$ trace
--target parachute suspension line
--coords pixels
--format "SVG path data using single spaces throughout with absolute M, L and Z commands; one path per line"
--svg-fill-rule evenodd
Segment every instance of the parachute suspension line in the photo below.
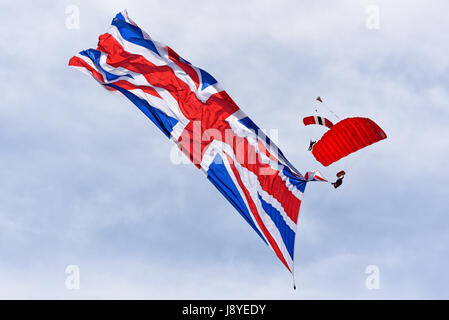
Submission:
M 293 263 L 292 270 L 292 275 L 293 285 L 293 289 L 296 290 L 295 275 L 294 269 L 294 265 Z
M 293 285 L 293 289 L 296 290 L 295 275 L 295 267 L 294 260 L 296 248 L 296 246 L 295 244 L 293 248 L 293 251 L 292 262 L 293 260 L 291 272 L 292 276 Z M 294 238 L 294 241 L 296 241 L 296 235 Z M 296 228 L 296 232 L 297 234 L 297 230 Z
M 321 104 L 334 116 L 337 120 L 341 120 L 340 119 L 336 113 L 327 106 L 327 103 L 324 103 L 321 97 L 320 96 L 315 99 L 320 102 L 321 102 Z M 315 111 L 317 111 L 316 109 Z
M 346 169 L 346 171 L 350 171 L 354 168 L 358 166 L 363 158 L 366 157 L 367 152 L 362 152 L 364 153 L 355 153 L 351 156 L 352 158 L 348 165 L 345 165 Z
M 337 120 L 341 120 L 340 119 L 337 114 L 332 111 L 331 109 L 326 107 L 332 114 Z

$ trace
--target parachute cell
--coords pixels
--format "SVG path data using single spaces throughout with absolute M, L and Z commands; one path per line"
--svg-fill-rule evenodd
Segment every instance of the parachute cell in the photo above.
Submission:
M 374 143 L 384 139 L 387 137 L 385 133 L 375 122 L 367 118 L 356 117 L 345 119 L 333 125 L 313 147 L 312 153 L 318 162 L 319 161 L 324 166 L 328 166 L 334 162 L 356 151 Z

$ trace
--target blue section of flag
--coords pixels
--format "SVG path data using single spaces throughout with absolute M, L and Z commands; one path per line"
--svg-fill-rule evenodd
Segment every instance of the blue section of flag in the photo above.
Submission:
M 200 88 L 203 90 L 205 89 L 209 86 L 214 84 L 217 83 L 217 80 L 211 75 L 206 71 L 200 68 L 198 68 L 201 74 L 202 87 Z
M 165 135 L 169 138 L 174 126 L 178 123 L 178 120 L 165 114 L 165 113 L 158 109 L 152 106 L 146 101 L 142 99 L 125 89 L 113 84 L 104 84 L 118 90 L 123 94 L 141 110 L 146 116 L 152 120 Z
M 271 141 L 255 123 L 248 117 L 243 117 L 245 118 L 239 119 L 239 122 L 243 124 L 246 127 L 250 129 L 259 136 L 259 138 L 265 139 L 264 140 L 267 145 L 271 145 Z
M 276 227 L 281 235 L 283 241 L 290 256 L 293 260 L 294 248 L 295 232 L 288 226 L 281 214 L 278 210 L 269 203 L 264 200 L 258 192 L 258 196 L 264 210 L 274 223 Z
M 160 55 L 153 41 L 144 38 L 143 34 L 140 28 L 128 23 L 120 12 L 113 20 L 111 24 L 117 27 L 122 37 L 126 40 L 133 43 L 144 47 L 152 51 L 160 56 Z
M 282 171 L 284 175 L 288 178 L 290 183 L 296 187 L 300 192 L 304 193 L 307 182 L 307 181 L 302 180 L 293 174 L 291 170 L 286 165 Z
M 209 167 L 208 173 L 207 177 L 226 198 L 250 225 L 262 239 L 266 243 L 264 238 L 259 231 L 254 222 L 249 212 L 247 207 L 238 190 L 227 170 L 220 155 L 217 154 Z
M 113 74 L 107 71 L 103 68 L 101 67 L 100 62 L 101 52 L 97 50 L 93 49 L 86 49 L 88 50 L 81 51 L 80 54 L 87 57 L 91 59 L 94 64 L 103 72 L 109 82 L 117 79 L 121 76 Z M 122 76 L 126 76 L 132 78 L 133 78 L 131 74 L 122 75 Z

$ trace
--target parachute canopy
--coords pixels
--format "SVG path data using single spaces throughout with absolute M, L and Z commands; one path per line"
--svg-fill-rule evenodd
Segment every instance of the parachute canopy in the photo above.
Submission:
M 345 175 L 345 171 L 343 170 L 341 171 L 340 171 L 335 175 L 339 178 L 340 178 L 344 176 Z
M 322 137 L 319 141 L 314 144 L 312 152 L 317 161 L 319 161 L 323 166 L 327 166 L 356 151 L 386 138 L 387 137 L 385 133 L 375 122 L 368 118 L 356 117 L 351 118 L 347 118 L 333 125 Z
M 319 125 L 323 125 L 329 128 L 333 127 L 333 123 L 329 120 L 326 118 L 318 116 L 309 116 L 302 119 L 305 126 L 314 124 Z

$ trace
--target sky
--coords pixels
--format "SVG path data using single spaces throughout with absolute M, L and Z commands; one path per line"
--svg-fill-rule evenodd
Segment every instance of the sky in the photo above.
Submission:
M 449 43 L 446 38 L 448 2 L 443 0 L 425 1 L 204 1 L 57 1 L 26 2 L 1 0 L 0 69 L 0 168 L 0 299 L 435 299 L 449 299 L 449 194 L 447 161 L 449 157 Z M 193 165 L 175 165 L 169 160 L 173 145 L 129 100 L 109 93 L 89 77 L 66 66 L 70 57 L 84 49 L 96 46 L 98 36 L 106 31 L 114 15 L 126 8 L 131 18 L 155 39 L 170 46 L 183 57 L 212 74 L 238 104 L 261 128 L 278 131 L 278 144 L 286 156 L 302 172 L 319 169 L 330 179 L 342 168 L 348 172 L 339 190 L 325 183 L 308 183 L 302 204 L 295 245 L 295 271 L 297 290 L 293 290 L 291 275 L 247 223 Z M 318 95 L 338 117 L 361 116 L 374 119 L 389 137 L 328 168 L 323 168 L 307 150 L 311 136 L 318 133 L 301 125 L 301 118 L 314 112 Z M 67 267 L 75 265 L 79 273 L 79 288 L 69 289 Z M 379 286 L 370 289 L 368 266 L 375 266 Z M 79 28 L 73 28 L 70 18 L 74 11 L 79 13 Z

